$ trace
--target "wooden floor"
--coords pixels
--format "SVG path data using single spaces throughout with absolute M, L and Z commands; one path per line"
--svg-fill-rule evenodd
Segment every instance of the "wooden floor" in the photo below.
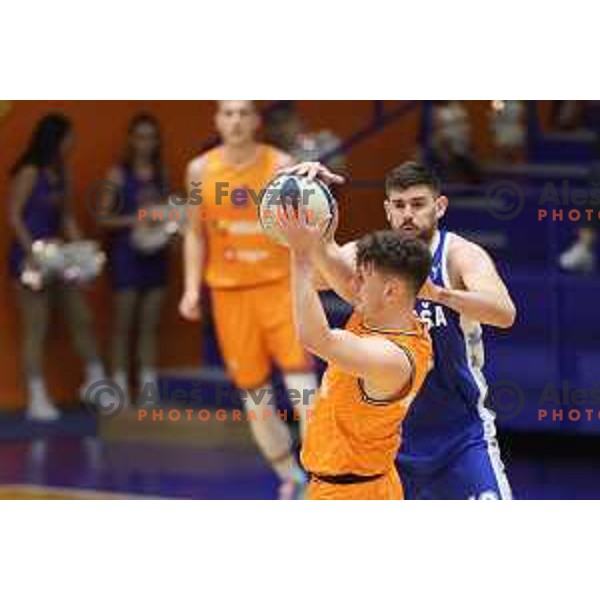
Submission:
M 64 488 L 29 485 L 0 485 L 0 500 L 109 500 L 140 499 L 140 496 L 134 496 L 104 492 L 89 491 Z

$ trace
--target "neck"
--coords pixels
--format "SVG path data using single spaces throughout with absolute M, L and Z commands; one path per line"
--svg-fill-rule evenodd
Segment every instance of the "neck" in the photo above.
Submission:
M 430 234 L 421 238 L 421 240 L 425 243 L 432 249 L 432 247 L 439 233 L 439 231 L 437 227 L 433 229 Z
M 250 161 L 253 158 L 257 151 L 258 145 L 254 140 L 248 142 L 240 145 L 233 146 L 225 144 L 223 147 L 223 156 L 225 161 L 230 164 L 236 165 L 243 164 Z
M 379 329 L 410 330 L 414 330 L 415 317 L 413 313 L 413 304 L 390 306 L 376 315 L 370 315 L 364 319 L 365 325 L 372 328 Z

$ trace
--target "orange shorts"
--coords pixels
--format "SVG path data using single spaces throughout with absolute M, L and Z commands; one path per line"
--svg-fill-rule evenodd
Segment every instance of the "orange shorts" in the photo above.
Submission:
M 401 483 L 397 472 L 394 467 L 385 475 L 375 480 L 366 482 L 347 484 L 337 484 L 325 482 L 317 479 L 311 479 L 306 494 L 306 499 L 311 500 L 402 500 L 404 497 Z
M 270 377 L 273 362 L 284 372 L 308 372 L 313 370 L 312 360 L 297 339 L 293 321 L 291 294 L 289 278 L 275 282 L 250 288 L 232 289 L 211 289 L 212 309 L 219 346 L 229 375 L 238 388 L 251 390 L 263 385 Z

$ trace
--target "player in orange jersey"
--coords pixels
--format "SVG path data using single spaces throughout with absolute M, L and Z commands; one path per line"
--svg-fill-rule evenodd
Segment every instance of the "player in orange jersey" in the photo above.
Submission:
M 297 498 L 304 486 L 305 477 L 294 456 L 289 428 L 278 418 L 270 380 L 273 361 L 282 370 L 287 390 L 294 390 L 294 408 L 298 411 L 302 431 L 317 386 L 310 359 L 297 339 L 293 325 L 289 278 L 289 251 L 264 235 L 257 216 L 257 206 L 262 191 L 279 170 L 291 163 L 290 157 L 275 148 L 255 141 L 261 118 L 253 101 L 219 101 L 215 122 L 223 144 L 189 162 L 187 173 L 188 198 L 201 198 L 185 238 L 184 251 L 185 285 L 179 312 L 188 320 L 200 319 L 200 287 L 203 279 L 210 291 L 218 342 L 229 374 L 240 391 L 245 408 L 254 413 L 249 421 L 257 444 L 281 480 L 280 498 Z
M 301 342 L 313 353 L 329 363 L 307 432 L 302 451 L 302 461 L 310 476 L 307 499 L 403 499 L 402 487 L 394 463 L 400 443 L 401 424 L 432 363 L 431 341 L 425 327 L 414 314 L 414 307 L 417 293 L 427 279 L 431 266 L 430 250 L 422 241 L 405 237 L 401 232 L 383 231 L 369 234 L 358 242 L 356 258 L 357 274 L 355 278 L 355 312 L 343 331 L 330 328 L 314 284 L 315 269 L 312 259 L 322 241 L 323 224 L 308 224 L 304 205 L 300 204 L 297 215 L 289 205 L 279 217 L 279 223 L 291 247 L 292 285 L 295 323 Z

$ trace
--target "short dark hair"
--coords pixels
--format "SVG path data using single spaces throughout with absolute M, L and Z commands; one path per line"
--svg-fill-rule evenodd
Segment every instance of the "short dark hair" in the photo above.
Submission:
M 423 164 L 416 162 L 405 162 L 391 170 L 386 176 L 385 183 L 386 192 L 389 196 L 390 191 L 403 191 L 411 187 L 418 185 L 424 185 L 430 188 L 436 195 L 440 195 L 441 187 L 440 182 L 434 171 Z
M 424 242 L 417 238 L 410 238 L 398 231 L 384 230 L 367 234 L 358 241 L 356 259 L 357 266 L 372 265 L 377 270 L 401 277 L 407 281 L 415 294 L 420 290 L 430 273 L 432 260 L 429 247 Z

